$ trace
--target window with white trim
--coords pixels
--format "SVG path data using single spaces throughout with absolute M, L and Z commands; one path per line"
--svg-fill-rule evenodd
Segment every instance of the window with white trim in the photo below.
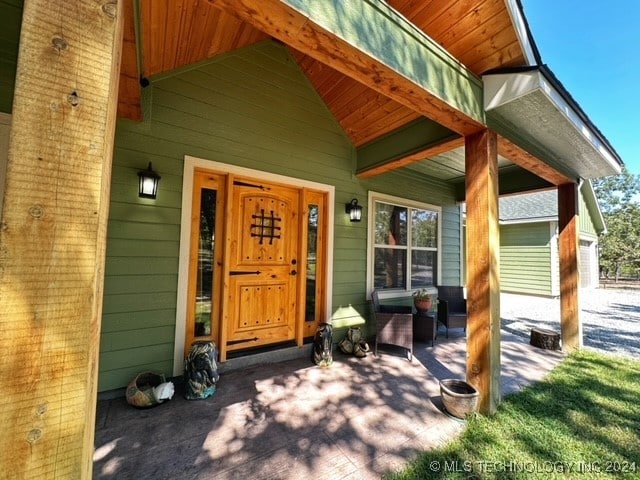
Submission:
M 437 286 L 438 280 L 438 269 L 441 208 L 382 195 L 371 194 L 369 204 L 371 209 L 369 263 L 369 285 L 374 289 L 393 289 L 414 290 L 418 288 Z

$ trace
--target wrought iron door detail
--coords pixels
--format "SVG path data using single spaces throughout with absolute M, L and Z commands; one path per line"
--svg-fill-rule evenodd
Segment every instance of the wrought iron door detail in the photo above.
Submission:
M 273 238 L 277 239 L 281 238 L 280 233 L 281 227 L 276 224 L 276 222 L 282 222 L 281 218 L 275 216 L 273 210 L 270 211 L 270 215 L 265 215 L 264 209 L 261 209 L 259 216 L 254 214 L 251 216 L 255 223 L 252 223 L 250 229 L 251 237 L 259 237 L 259 244 L 263 244 L 263 240 L 268 237 L 269 241 L 269 245 L 273 244 Z

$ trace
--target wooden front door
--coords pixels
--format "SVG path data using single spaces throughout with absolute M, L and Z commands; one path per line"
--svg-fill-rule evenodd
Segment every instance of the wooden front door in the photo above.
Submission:
M 224 274 L 224 314 L 221 336 L 222 350 L 230 351 L 294 340 L 296 336 L 296 320 L 298 316 L 298 282 L 300 242 L 300 189 L 263 182 L 251 178 L 231 177 L 229 181 L 229 206 L 226 225 L 226 254 Z
M 328 247 L 327 222 L 328 200 L 327 192 L 311 188 L 294 186 L 237 175 L 228 172 L 196 169 L 194 173 L 191 219 L 191 232 L 184 350 L 186 355 L 194 341 L 214 341 L 218 347 L 221 361 L 226 361 L 227 353 L 275 344 L 291 344 L 293 339 L 299 347 L 312 339 L 318 324 L 326 318 L 326 286 Z

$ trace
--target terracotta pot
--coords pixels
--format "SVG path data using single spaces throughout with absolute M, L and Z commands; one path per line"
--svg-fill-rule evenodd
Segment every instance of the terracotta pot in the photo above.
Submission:
M 432 306 L 432 300 L 420 300 L 414 299 L 414 305 L 417 311 L 428 311 Z

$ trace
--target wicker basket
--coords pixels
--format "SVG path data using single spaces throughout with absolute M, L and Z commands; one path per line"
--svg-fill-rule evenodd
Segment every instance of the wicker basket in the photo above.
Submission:
M 165 377 L 161 374 L 157 374 L 153 372 L 144 372 L 137 375 L 129 384 L 126 390 L 126 399 L 129 404 L 135 407 L 142 408 L 152 407 L 159 404 L 154 395 L 153 388 L 156 387 L 165 382 Z
M 458 418 L 464 418 L 468 415 L 477 411 L 479 393 L 475 388 L 463 380 L 451 379 L 440 380 L 440 390 L 443 403 L 447 411 L 452 415 Z

